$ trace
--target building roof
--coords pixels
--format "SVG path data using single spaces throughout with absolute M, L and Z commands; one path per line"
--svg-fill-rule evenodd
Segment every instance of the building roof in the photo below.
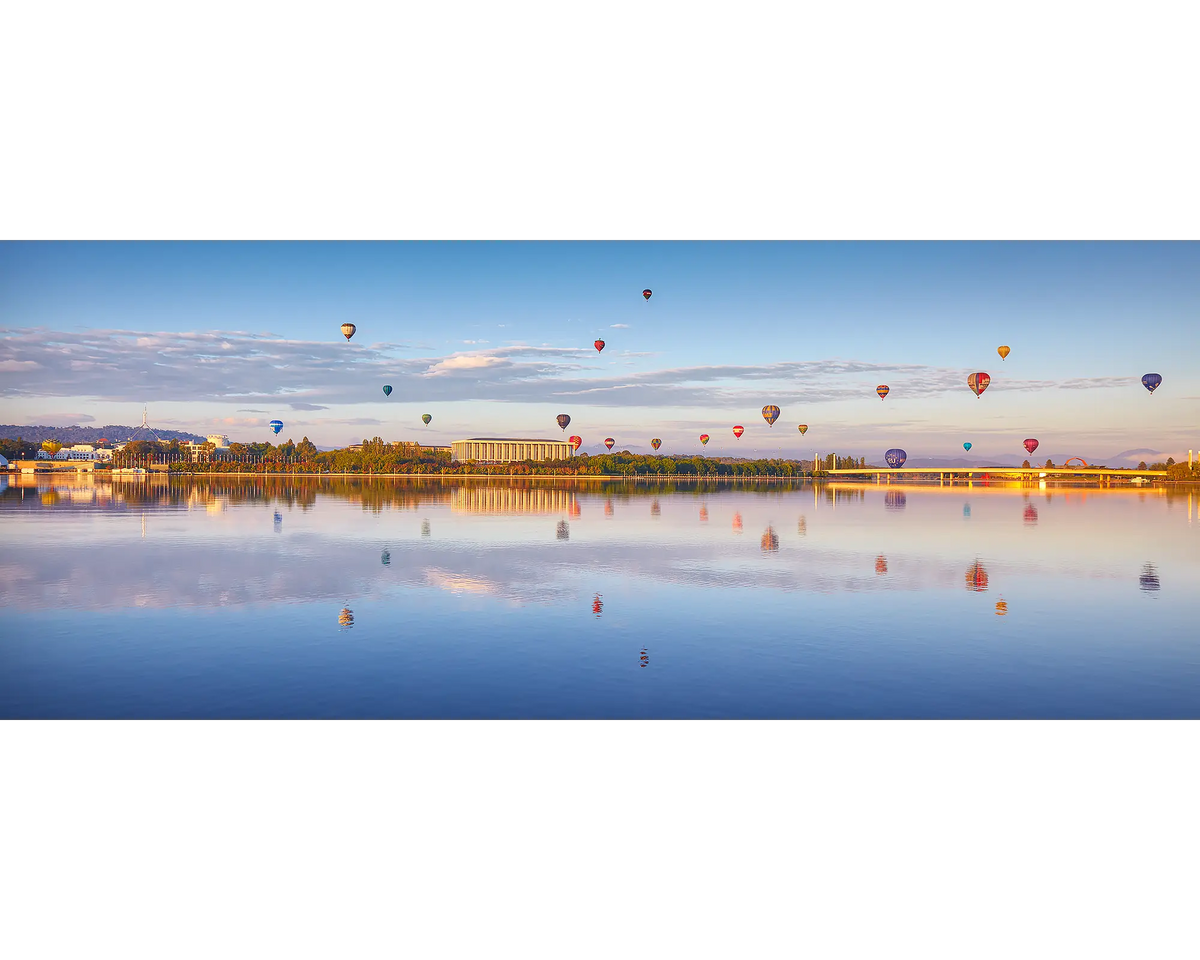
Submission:
M 569 441 L 565 439 L 516 438 L 498 437 L 486 437 L 480 438 L 470 438 L 454 442 L 494 442 L 517 443 L 560 443 L 569 444 Z

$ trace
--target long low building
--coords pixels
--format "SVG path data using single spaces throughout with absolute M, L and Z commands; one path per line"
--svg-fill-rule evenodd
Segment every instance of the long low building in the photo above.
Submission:
M 452 442 L 452 461 L 500 462 L 558 460 L 570 460 L 575 454 L 570 443 L 564 440 L 495 438 L 474 438 Z

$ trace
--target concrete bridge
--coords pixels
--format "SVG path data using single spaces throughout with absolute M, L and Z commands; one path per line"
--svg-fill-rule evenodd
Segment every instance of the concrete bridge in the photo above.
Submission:
M 1116 482 L 1144 483 L 1166 478 L 1167 470 L 1122 470 L 1088 467 L 1076 468 L 1058 467 L 1046 468 L 984 467 L 980 468 L 888 467 L 866 467 L 845 469 L 823 470 L 824 475 L 840 477 L 874 477 L 877 483 L 894 476 L 899 479 L 912 480 L 921 477 L 936 477 L 941 482 L 992 480 L 1035 482 L 1049 480 L 1092 480 L 1103 486 Z

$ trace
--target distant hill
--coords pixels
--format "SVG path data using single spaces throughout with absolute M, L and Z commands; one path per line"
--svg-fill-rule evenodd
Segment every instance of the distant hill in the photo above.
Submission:
M 136 439 L 149 439 L 150 435 L 143 428 L 124 425 L 107 425 L 100 427 L 69 426 L 57 427 L 38 425 L 10 425 L 0 424 L 0 438 L 15 440 L 19 437 L 27 442 L 40 443 L 46 440 L 54 440 L 65 445 L 80 443 L 92 443 L 101 439 L 119 443 L 136 434 Z M 184 441 L 203 442 L 206 438 L 192 433 L 154 428 L 154 433 L 163 440 L 177 439 Z

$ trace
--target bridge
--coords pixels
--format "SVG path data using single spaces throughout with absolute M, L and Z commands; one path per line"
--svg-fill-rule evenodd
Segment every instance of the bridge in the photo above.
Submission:
M 1141 483 L 1166 478 L 1167 470 L 1131 470 L 1089 467 L 1073 468 L 1063 467 L 1039 468 L 993 467 L 971 468 L 903 467 L 867 467 L 819 471 L 826 476 L 875 478 L 877 483 L 882 482 L 882 478 L 895 476 L 909 480 L 921 477 L 936 477 L 942 483 L 960 480 L 1019 480 L 1025 482 L 1066 479 L 1089 479 L 1104 485 L 1122 481 Z

